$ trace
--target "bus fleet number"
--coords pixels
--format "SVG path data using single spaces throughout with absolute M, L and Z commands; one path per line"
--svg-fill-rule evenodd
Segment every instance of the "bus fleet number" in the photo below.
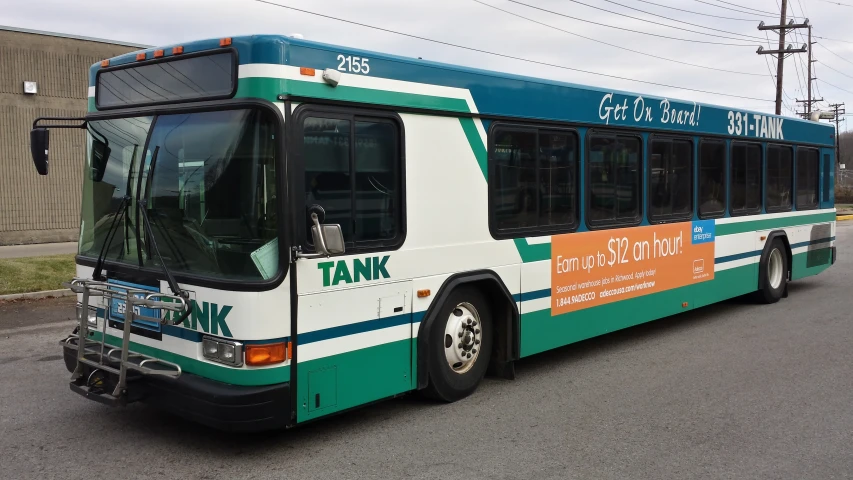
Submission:
M 336 59 L 340 61 L 340 63 L 336 70 L 347 72 L 366 74 L 368 74 L 370 70 L 368 63 L 369 59 L 355 56 L 346 56 L 339 54 Z

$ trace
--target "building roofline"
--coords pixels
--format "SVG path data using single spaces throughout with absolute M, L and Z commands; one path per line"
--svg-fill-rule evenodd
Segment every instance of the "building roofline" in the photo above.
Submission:
M 64 38 L 95 42 L 123 46 L 139 48 L 149 48 L 150 46 L 146 45 L 91 37 L 51 32 L 15 27 L 0 25 L 0 31 L 8 31 L 31 34 Z

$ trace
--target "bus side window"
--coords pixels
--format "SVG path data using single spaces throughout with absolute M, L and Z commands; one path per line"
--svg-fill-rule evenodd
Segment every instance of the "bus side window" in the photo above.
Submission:
M 587 220 L 591 228 L 639 224 L 641 211 L 640 205 L 642 152 L 642 143 L 639 137 L 613 134 L 591 133 L 589 137 L 589 146 L 587 157 L 588 184 Z
M 818 207 L 819 182 L 820 174 L 819 153 L 818 149 L 800 147 L 797 151 L 796 168 L 796 209 L 801 210 L 814 209 Z
M 704 219 L 724 217 L 726 207 L 726 175 L 725 171 L 726 145 L 724 141 L 707 140 L 703 139 L 700 143 L 699 151 L 698 180 L 698 217 Z
M 576 227 L 578 216 L 578 191 L 577 174 L 578 138 L 574 131 L 548 130 L 525 126 L 521 127 L 501 126 L 492 130 L 489 157 L 490 174 L 489 180 L 490 228 L 497 238 L 514 238 L 572 231 Z
M 760 145 L 751 143 L 733 142 L 731 148 L 730 167 L 731 171 L 730 192 L 730 206 L 732 215 L 752 215 L 761 213 L 761 158 L 762 154 Z
M 681 139 L 653 138 L 651 140 L 651 155 L 649 163 L 649 218 L 651 222 L 659 223 L 686 220 L 692 218 L 692 188 L 693 182 L 692 167 L 693 163 L 692 154 L 692 141 Z
M 769 145 L 767 149 L 765 209 L 770 212 L 790 211 L 793 203 L 792 195 L 793 187 L 793 151 L 791 147 L 776 145 Z

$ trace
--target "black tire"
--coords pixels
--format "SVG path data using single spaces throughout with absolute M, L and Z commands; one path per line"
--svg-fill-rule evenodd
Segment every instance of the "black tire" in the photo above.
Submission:
M 452 291 L 446 302 L 438 312 L 435 323 L 431 328 L 428 353 L 429 381 L 428 386 L 422 393 L 428 397 L 446 402 L 452 402 L 463 398 L 474 392 L 485 375 L 490 359 L 492 347 L 493 327 L 491 312 L 485 297 L 479 290 L 471 286 L 462 286 Z M 468 303 L 476 312 L 482 332 L 479 354 L 475 357 L 473 365 L 463 373 L 458 373 L 452 369 L 445 355 L 445 329 L 451 316 L 459 305 Z M 456 342 L 458 338 L 451 338 L 451 344 Z
M 784 295 L 786 291 L 789 271 L 787 249 L 784 243 L 781 239 L 775 238 L 763 252 L 759 265 L 759 277 L 760 281 L 759 288 L 755 295 L 759 303 L 770 304 L 778 302 Z M 781 267 L 781 278 L 775 286 L 773 284 L 773 270 Z

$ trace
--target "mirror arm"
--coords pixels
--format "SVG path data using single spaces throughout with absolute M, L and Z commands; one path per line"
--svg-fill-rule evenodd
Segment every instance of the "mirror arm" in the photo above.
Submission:
M 311 212 L 311 218 L 313 223 L 318 232 L 318 245 L 315 246 L 317 253 L 311 254 L 304 254 L 300 252 L 296 253 L 297 258 L 303 258 L 307 259 L 318 258 L 327 258 L 331 256 L 326 246 L 324 233 L 318 217 L 317 213 Z
M 53 128 L 74 128 L 85 129 L 88 123 L 85 117 L 38 117 L 33 122 L 33 129 L 42 128 L 46 129 Z M 42 121 L 78 121 L 83 122 L 78 124 L 69 124 L 47 125 L 38 125 Z

